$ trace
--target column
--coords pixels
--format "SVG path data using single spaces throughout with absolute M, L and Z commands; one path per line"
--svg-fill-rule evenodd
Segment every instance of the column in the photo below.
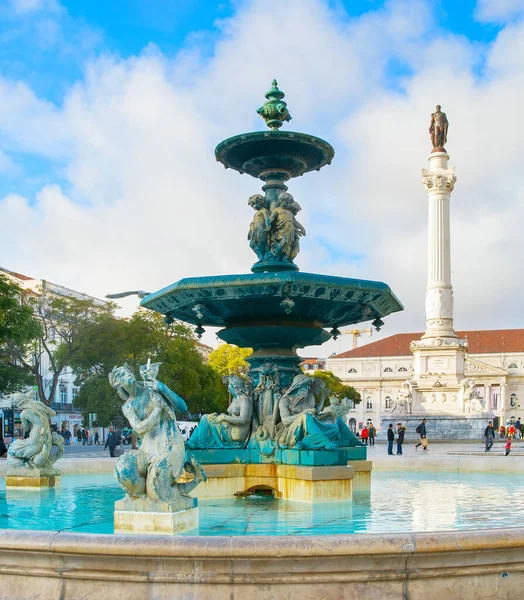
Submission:
M 457 338 L 453 325 L 453 291 L 451 281 L 450 250 L 450 196 L 456 180 L 454 169 L 448 169 L 449 154 L 442 151 L 433 151 L 429 157 L 430 170 L 422 169 L 423 180 L 429 199 L 428 238 L 428 281 L 426 295 L 426 331 L 423 338 Z
M 485 407 L 487 411 L 491 410 L 491 386 L 485 383 L 484 387 L 484 391 Z

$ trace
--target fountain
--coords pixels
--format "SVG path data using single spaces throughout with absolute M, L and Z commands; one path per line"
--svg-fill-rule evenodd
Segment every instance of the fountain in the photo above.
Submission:
M 296 349 L 322 344 L 339 333 L 339 328 L 369 320 L 379 330 L 384 317 L 403 308 L 388 286 L 384 283 L 300 272 L 294 261 L 299 252 L 299 240 L 307 233 L 297 219 L 301 206 L 288 191 L 287 181 L 330 164 L 334 156 L 333 147 L 323 140 L 308 134 L 279 130 L 284 123 L 292 118 L 275 79 L 262 107 L 257 110 L 270 129 L 235 136 L 220 143 L 215 150 L 216 159 L 226 167 L 262 180 L 264 194 L 254 194 L 248 201 L 255 213 L 248 235 L 249 245 L 258 257 L 249 274 L 185 278 L 142 299 L 141 306 L 164 314 L 167 323 L 179 320 L 195 325 L 200 336 L 207 327 L 219 327 L 218 336 L 226 342 L 253 349 L 247 381 L 230 379 L 230 389 L 233 400 L 227 414 L 205 416 L 187 444 L 191 452 L 205 468 L 208 479 L 195 493 L 204 497 L 219 497 L 247 493 L 259 487 L 272 489 L 277 497 L 308 502 L 351 499 L 355 469 L 362 482 L 369 476 L 370 464 L 363 468 L 366 451 L 340 418 L 323 407 L 329 392 L 322 381 L 302 374 Z

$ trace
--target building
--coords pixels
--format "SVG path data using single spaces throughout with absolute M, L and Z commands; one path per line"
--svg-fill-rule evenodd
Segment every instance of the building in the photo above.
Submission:
M 327 360 L 327 368 L 349 385 L 355 387 L 361 394 L 362 402 L 350 411 L 348 424 L 355 430 L 371 421 L 379 427 L 384 420 L 392 422 L 403 419 L 394 407 L 406 381 L 413 377 L 415 369 L 412 343 L 421 339 L 423 333 L 401 333 L 334 356 Z M 502 422 L 521 416 L 520 409 L 524 415 L 524 329 L 508 329 L 510 330 L 457 331 L 458 339 L 464 342 L 467 349 L 465 356 L 464 376 L 474 380 L 476 392 L 482 397 L 487 413 Z M 459 394 L 450 393 L 443 382 L 442 369 L 436 362 L 432 368 L 430 363 L 428 371 L 435 383 L 442 383 L 424 399 L 429 405 L 439 403 L 439 414 L 452 416 L 456 414 L 456 407 L 460 400 Z M 449 405 L 448 411 L 441 406 Z
M 82 426 L 83 415 L 74 408 L 74 400 L 78 392 L 78 387 L 75 386 L 75 376 L 67 366 L 61 373 L 52 406 L 57 414 L 51 419 L 51 423 L 56 426 L 58 430 L 69 429 L 74 435 L 78 428 Z M 0 267 L 0 274 L 15 282 L 26 292 L 36 296 L 40 294 L 42 290 L 53 295 L 93 301 L 101 306 L 106 305 L 104 301 L 42 279 L 38 279 L 8 270 Z M 0 396 L 0 429 L 3 433 L 3 437 L 8 441 L 14 436 L 22 435 L 19 412 L 13 408 L 10 396 Z M 48 355 L 40 349 L 42 360 L 41 371 L 46 391 L 50 390 L 52 378 Z
M 308 357 L 303 359 L 299 366 L 305 371 L 309 371 L 324 370 L 326 369 L 326 358 L 312 358 Z

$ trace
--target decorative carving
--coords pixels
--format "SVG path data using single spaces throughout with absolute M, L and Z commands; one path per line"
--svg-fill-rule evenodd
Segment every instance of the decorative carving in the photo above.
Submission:
M 133 430 L 141 439 L 141 448 L 123 454 L 115 463 L 115 471 L 118 482 L 131 499 L 146 498 L 154 502 L 176 503 L 189 494 L 200 482 L 205 481 L 206 477 L 201 467 L 193 457 L 186 463 L 184 441 L 176 423 L 175 411 L 187 412 L 185 401 L 155 378 L 161 363 L 148 363 L 139 369 L 144 381 L 138 381 L 130 367 L 126 365 L 115 367 L 109 375 L 109 383 L 125 401 L 122 410 Z M 194 475 L 194 479 L 187 483 L 177 483 L 184 469 Z
M 248 238 L 250 246 L 254 251 L 261 262 L 292 262 L 299 252 L 299 239 L 307 234 L 304 228 L 295 218 L 301 208 L 289 192 L 280 192 L 274 207 L 270 212 L 268 200 L 263 196 L 259 194 L 250 197 L 248 203 L 256 212 L 249 229 Z
M 453 319 L 453 291 L 449 288 L 429 288 L 426 292 L 426 297 L 425 301 L 426 307 L 426 315 L 427 319 Z
M 259 368 L 259 382 L 255 390 L 255 414 L 254 425 L 258 428 L 257 435 L 257 439 L 265 439 L 269 438 L 274 439 L 275 433 L 275 422 L 274 417 L 276 396 L 278 396 L 280 392 L 278 367 L 274 363 L 268 362 L 262 364 Z
M 432 112 L 429 131 L 434 150 L 436 149 L 444 151 L 444 147 L 447 140 L 447 135 L 449 124 L 445 113 L 441 112 L 441 106 L 437 104 L 435 113 Z
M 457 180 L 455 174 L 455 168 L 451 169 L 433 170 L 422 169 L 422 181 L 425 186 L 427 193 L 451 193 Z
M 188 448 L 195 449 L 218 448 L 242 448 L 246 446 L 250 437 L 253 412 L 253 394 L 250 382 L 232 374 L 229 378 L 229 388 L 232 398 L 226 414 L 220 414 L 214 413 L 203 416 L 187 444 Z
M 284 121 L 289 122 L 292 118 L 283 99 L 285 95 L 278 87 L 276 79 L 272 80 L 272 87 L 265 95 L 267 101 L 256 112 L 265 120 L 266 124 L 269 128 L 274 130 L 278 129 L 282 126 Z
M 50 419 L 56 412 L 40 401 L 35 399 L 35 391 L 31 390 L 26 393 L 17 392 L 12 395 L 12 404 L 21 409 L 20 418 L 23 430 L 28 437 L 23 439 L 15 439 L 9 446 L 7 460 L 9 467 L 17 468 L 22 467 L 28 470 L 45 470 L 56 473 L 52 466 L 64 453 L 64 439 L 56 432 L 51 432 Z M 52 453 L 53 446 L 57 449 L 56 453 Z
M 462 399 L 463 399 L 466 412 L 471 413 L 475 413 L 484 412 L 485 408 L 485 400 L 476 388 L 474 379 L 466 378 L 460 381 Z

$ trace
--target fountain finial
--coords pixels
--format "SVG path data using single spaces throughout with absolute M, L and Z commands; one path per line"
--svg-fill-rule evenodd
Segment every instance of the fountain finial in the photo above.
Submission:
M 278 129 L 282 126 L 284 121 L 290 121 L 292 117 L 289 113 L 286 103 L 282 100 L 285 95 L 278 87 L 276 79 L 273 79 L 271 88 L 265 95 L 267 101 L 257 111 L 258 114 L 262 116 L 269 128 L 274 130 Z

